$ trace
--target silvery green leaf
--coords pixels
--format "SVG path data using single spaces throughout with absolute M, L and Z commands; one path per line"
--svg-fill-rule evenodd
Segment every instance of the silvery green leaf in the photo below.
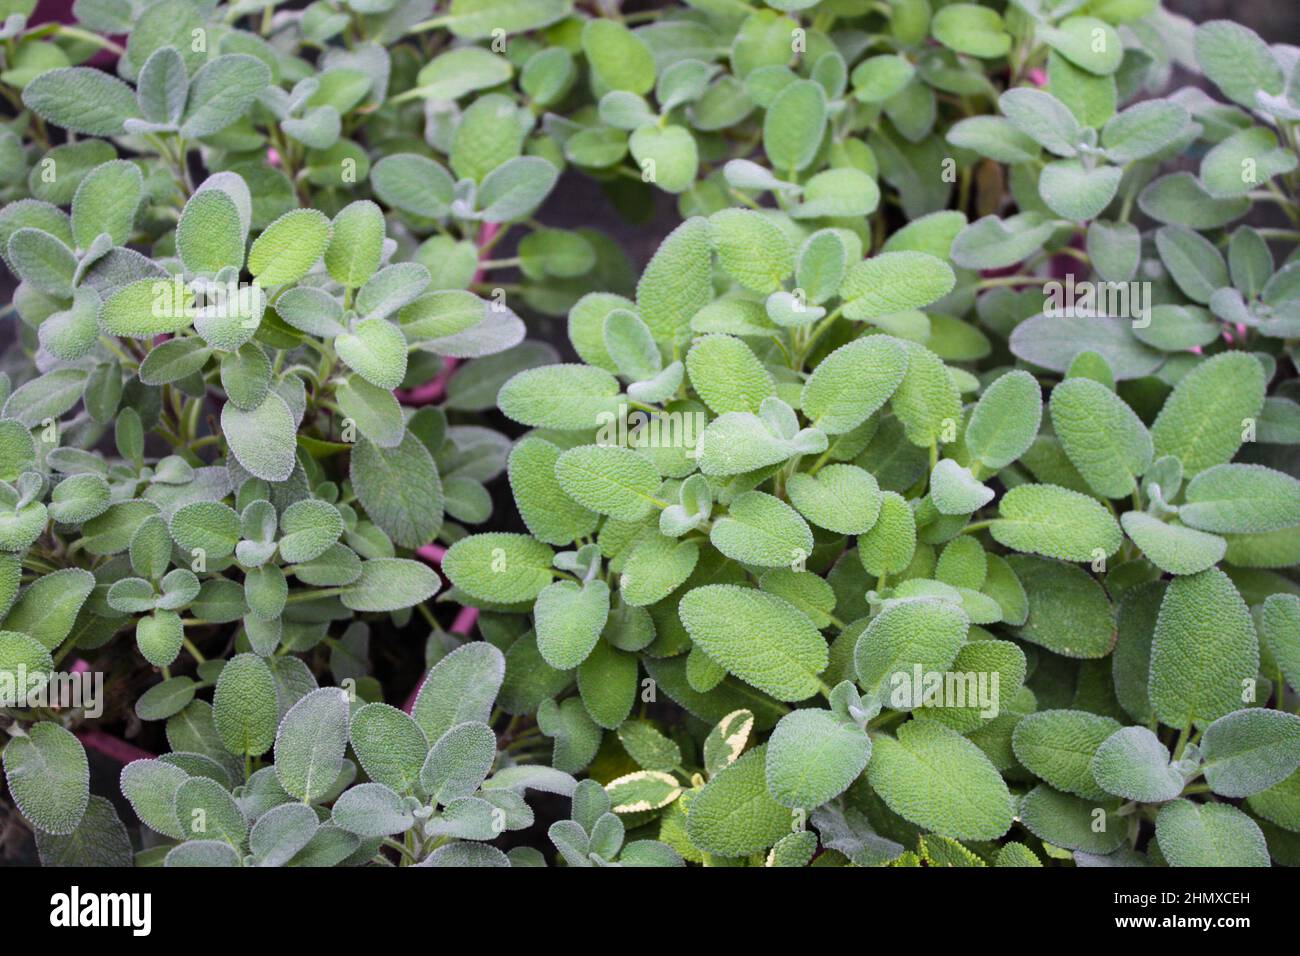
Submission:
M 1047 164 L 1042 170 L 1039 181 L 1039 193 L 1044 202 L 1055 213 L 1067 219 L 1081 221 L 1094 219 L 1104 211 L 1116 194 L 1123 170 L 1114 166 L 1098 166 L 1089 168 L 1077 160 L 1059 160 Z
M 454 725 L 431 747 L 420 772 L 420 785 L 434 803 L 445 805 L 458 798 L 472 795 L 485 780 L 496 757 L 496 737 L 487 725 L 476 721 Z
M 226 128 L 239 119 L 251 105 L 259 92 L 268 86 L 271 80 L 270 71 L 260 59 L 244 54 L 227 54 L 216 57 L 204 64 L 194 76 L 189 89 L 181 131 L 187 137 L 197 138 L 210 135 Z
M 1218 803 L 1197 804 L 1187 799 L 1178 799 L 1162 805 L 1156 819 L 1156 837 L 1161 853 L 1171 866 L 1199 867 L 1214 866 L 1241 866 L 1266 867 L 1270 865 L 1267 845 L 1258 824 L 1243 812 L 1230 804 Z
M 951 459 L 942 459 L 934 468 L 931 477 L 931 497 L 940 513 L 946 515 L 957 515 L 968 514 L 978 510 L 994 498 L 994 491 L 975 479 L 970 471 Z
M 285 803 L 269 809 L 258 817 L 249 834 L 249 847 L 256 865 L 271 867 L 283 866 L 309 843 L 319 828 L 319 820 L 314 810 L 304 803 Z
M 568 698 L 561 705 L 549 699 L 542 702 L 537 709 L 537 724 L 542 733 L 555 740 L 551 761 L 557 768 L 577 772 L 587 766 L 595 756 L 602 738 L 602 730 L 592 719 L 579 698 Z
M 460 359 L 480 357 L 499 353 L 519 345 L 524 339 L 527 330 L 521 319 L 509 308 L 488 308 L 483 320 L 471 327 L 445 337 L 425 340 L 415 344 L 418 349 L 436 354 Z
M 964 268 L 979 269 L 1001 268 L 1015 264 L 1039 249 L 1056 230 L 1059 223 L 1045 219 L 1040 213 L 1031 211 L 1000 219 L 994 215 L 986 216 L 966 226 L 952 243 L 951 254 L 954 263 Z
M 821 806 L 844 791 L 866 767 L 872 751 L 871 740 L 859 726 L 842 720 L 828 711 L 811 708 L 792 712 L 778 723 L 769 741 L 766 766 L 766 779 L 769 792 L 784 806 L 809 809 Z
M 97 342 L 99 333 L 96 317 L 102 303 L 97 292 L 88 286 L 75 289 L 73 302 L 70 308 L 55 313 L 43 321 L 37 330 L 39 340 L 42 347 L 56 357 L 71 362 L 83 358 L 91 352 Z
M 8 238 L 7 258 L 13 269 L 24 282 L 39 291 L 58 299 L 71 299 L 73 292 L 72 284 L 77 265 L 77 259 L 73 251 L 61 240 L 38 228 L 20 228 Z
M 456 649 L 436 663 L 422 684 L 411 713 L 429 739 L 437 741 L 454 725 L 467 721 L 486 722 L 504 677 L 505 661 L 501 652 L 490 643 L 474 642 Z
M 309 803 L 318 799 L 328 791 L 341 772 L 347 743 L 349 721 L 347 693 L 337 688 L 323 688 L 307 694 L 291 708 L 280 723 L 275 740 L 275 768 L 282 787 L 288 792 Z
M 799 428 L 797 416 L 789 404 L 776 397 L 767 397 L 760 402 L 759 415 L 770 431 L 778 437 L 785 440 L 792 440 Z
M 1217 198 L 1210 195 L 1198 178 L 1190 172 L 1182 171 L 1156 178 L 1139 193 L 1138 206 L 1147 215 L 1161 223 L 1185 226 L 1194 229 L 1210 229 L 1223 226 L 1245 215 L 1250 210 L 1250 201 L 1244 196 Z
M 239 854 L 229 843 L 222 840 L 190 840 L 171 849 L 166 855 L 163 865 L 167 867 L 239 867 L 241 863 Z
M 415 824 L 415 818 L 403 798 L 389 787 L 376 783 L 363 783 L 348 789 L 335 801 L 332 812 L 332 820 L 336 825 L 363 838 L 385 836 L 405 832 Z
M 509 61 L 486 50 L 472 45 L 452 49 L 435 57 L 422 68 L 416 78 L 416 88 L 411 92 L 418 92 L 421 97 L 434 100 L 453 100 L 475 90 L 491 88 L 509 80 L 514 72 Z
M 801 298 L 783 290 L 779 290 L 769 295 L 765 303 L 765 308 L 768 318 L 777 325 L 786 328 L 799 328 L 810 324 L 820 319 L 826 314 L 825 309 L 817 306 L 810 306 Z
M 606 316 L 603 329 L 604 345 L 622 375 L 629 380 L 638 381 L 650 378 L 659 373 L 662 367 L 662 356 L 649 328 L 634 312 L 623 309 L 615 309 Z
M 5 419 L 16 419 L 28 428 L 33 428 L 46 418 L 57 419 L 76 404 L 86 384 L 87 372 L 82 368 L 57 368 L 18 386 L 5 400 L 3 413 Z
M 495 847 L 481 843 L 455 841 L 439 847 L 414 866 L 421 867 L 507 867 L 512 865 L 511 858 Z
M 95 136 L 114 136 L 122 133 L 124 120 L 138 116 L 135 98 L 130 88 L 120 80 L 102 71 L 85 67 L 70 67 L 45 71 L 23 88 L 23 102 L 32 111 L 46 120 L 67 129 Z
M 1143 803 L 1159 803 L 1176 798 L 1184 787 L 1184 778 L 1180 771 L 1171 765 L 1168 750 L 1148 728 L 1134 726 L 1123 728 L 1102 742 L 1092 757 L 1090 768 L 1093 777 L 1102 788 L 1112 794 Z
M 1138 340 L 1133 333 L 1130 320 L 1099 315 L 1072 319 L 1061 316 L 1037 315 L 1018 325 L 1010 337 L 1010 348 L 1016 356 L 1039 366 L 1061 372 L 1067 371 L 1075 357 L 1085 351 L 1096 352 L 1105 358 L 1117 381 L 1138 378 L 1153 373 L 1164 361 L 1164 357 Z
M 458 37 L 477 39 L 492 37 L 498 29 L 508 34 L 527 32 L 545 27 L 566 16 L 573 6 L 568 0 L 454 0 L 450 7 L 448 29 Z
M 589 841 L 589 853 L 605 862 L 610 862 L 616 859 L 619 850 L 622 846 L 625 832 L 623 821 L 615 813 L 607 812 L 597 818 L 591 829 Z
M 627 388 L 627 395 L 633 400 L 648 404 L 655 404 L 667 401 L 676 394 L 681 385 L 686 370 L 681 360 L 676 360 L 647 379 L 630 383 Z
M 413 215 L 435 218 L 445 215 L 454 198 L 454 183 L 451 176 L 444 167 L 434 160 L 412 153 L 394 153 L 381 158 L 371 169 L 371 183 L 375 192 L 383 202 L 390 206 Z
M 571 820 L 562 820 L 552 824 L 548 831 L 548 837 L 569 865 L 579 867 L 590 867 L 594 865 L 589 857 L 590 847 L 589 837 L 583 828 L 577 823 Z
M 358 291 L 355 304 L 358 313 L 365 318 L 385 318 L 416 299 L 428 286 L 431 278 L 427 269 L 419 263 L 399 263 L 382 269 L 373 275 Z
M 656 98 L 659 102 L 662 110 L 666 112 L 676 107 L 696 100 L 702 96 L 710 81 L 719 71 L 719 67 L 696 59 L 684 59 L 676 62 L 661 71 L 656 84 Z
M 779 179 L 761 165 L 749 160 L 738 159 L 728 161 L 725 165 L 723 171 L 728 184 L 736 189 L 789 192 L 798 192 L 801 187 Z
M 1219 718 L 1206 728 L 1201 744 L 1206 780 L 1214 792 L 1225 797 L 1243 797 L 1252 795 L 1282 782 L 1300 765 L 1300 718 L 1283 711 L 1251 708 L 1236 711 Z
M 658 117 L 643 97 L 631 92 L 620 90 L 613 90 L 601 97 L 598 108 L 601 121 L 607 125 L 618 129 L 632 131 L 658 122 Z
M 539 765 L 517 765 L 500 769 L 483 784 L 483 790 L 488 791 L 494 789 L 511 789 L 517 792 L 523 792 L 529 789 L 566 796 L 571 796 L 578 782 L 570 775 L 550 767 Z
M 803 187 L 802 203 L 791 212 L 792 218 L 801 219 L 865 216 L 875 211 L 879 203 L 880 192 L 875 180 L 859 169 L 848 167 L 826 170 L 813 176 Z
M 1135 275 L 1140 263 L 1141 243 L 1138 231 L 1131 223 L 1110 222 L 1099 219 L 1089 223 L 1087 235 L 1087 250 L 1099 274 L 1108 282 L 1128 282 Z
M 946 137 L 949 143 L 1003 163 L 1022 163 L 1034 161 L 1040 154 L 1038 144 L 1004 117 L 990 116 L 972 116 L 959 121 L 950 128 Z
M 136 98 L 142 115 L 152 123 L 167 126 L 179 126 L 189 90 L 189 81 L 184 63 L 175 47 L 161 47 L 153 52 L 143 66 L 137 80 Z
M 179 840 L 184 837 L 175 810 L 175 793 L 190 775 L 180 768 L 155 760 L 142 760 L 132 761 L 123 768 L 119 781 L 121 792 L 130 803 L 138 818 L 151 829 L 165 836 Z
M 112 803 L 103 797 L 91 795 L 89 803 L 78 827 L 70 834 L 58 835 L 39 830 L 34 834 L 42 866 L 115 867 L 133 866 L 133 852 L 130 838 Z
M 21 813 L 35 828 L 48 833 L 60 835 L 72 834 L 81 822 L 89 803 L 89 770 L 87 758 L 81 742 L 67 729 L 48 720 L 33 724 L 26 733 L 12 738 L 3 751 L 3 766 L 10 794 Z
M 1195 58 L 1204 73 L 1227 97 L 1244 106 L 1254 107 L 1257 91 L 1275 95 L 1283 92 L 1284 72 L 1274 53 L 1256 33 L 1248 28 L 1226 20 L 1214 20 L 1200 25 L 1195 32 Z
M 794 453 L 790 442 L 773 433 L 767 423 L 757 415 L 749 412 L 726 412 L 708 424 L 699 437 L 697 447 L 700 469 L 704 474 L 724 476 L 740 474 L 787 460 Z
M 1015 127 L 1054 154 L 1064 157 L 1076 156 L 1081 131 L 1081 127 L 1067 106 L 1049 93 L 1026 87 L 1019 87 L 1004 92 L 999 100 L 999 107 Z
M 486 222 L 510 222 L 529 216 L 554 188 L 558 175 L 556 168 L 546 160 L 536 156 L 523 156 L 511 159 L 492 170 L 483 180 L 478 190 L 476 218 Z
M 326 149 L 339 139 L 341 128 L 341 118 L 334 106 L 324 105 L 308 109 L 302 116 L 283 120 L 280 125 L 285 134 L 312 149 Z
M 425 838 L 450 837 L 472 840 L 489 840 L 498 836 L 502 829 L 499 823 L 501 811 L 491 802 L 477 797 L 467 796 L 454 799 L 439 813 L 430 818 L 424 825 Z
M 322 290 L 303 286 L 287 289 L 276 301 L 275 308 L 278 315 L 288 324 L 311 335 L 331 338 L 343 332 L 344 328 L 339 321 L 343 315 L 342 306 L 335 297 Z

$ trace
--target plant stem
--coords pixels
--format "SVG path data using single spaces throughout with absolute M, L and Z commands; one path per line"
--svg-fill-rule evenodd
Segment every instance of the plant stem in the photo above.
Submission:
M 88 42 L 110 51 L 119 56 L 124 55 L 126 51 L 124 47 L 106 38 L 94 33 L 77 27 L 66 25 L 59 25 L 55 32 L 57 35 Z

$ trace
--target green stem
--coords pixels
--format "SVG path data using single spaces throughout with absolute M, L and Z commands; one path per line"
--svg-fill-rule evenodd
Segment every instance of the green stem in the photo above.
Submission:
M 118 56 L 123 56 L 126 52 L 125 48 L 110 40 L 94 33 L 74 26 L 61 25 L 55 31 L 56 35 L 88 42 L 112 52 Z
M 841 305 L 824 317 L 814 328 L 799 355 L 798 367 L 802 367 L 803 363 L 812 352 L 815 345 L 819 339 L 841 315 L 845 305 Z
M 385 837 L 383 841 L 384 846 L 397 850 L 403 858 L 413 863 L 417 861 L 409 849 L 401 843 L 389 837 Z
M 205 657 L 188 637 L 183 637 L 182 642 L 183 646 L 200 665 L 206 661 Z

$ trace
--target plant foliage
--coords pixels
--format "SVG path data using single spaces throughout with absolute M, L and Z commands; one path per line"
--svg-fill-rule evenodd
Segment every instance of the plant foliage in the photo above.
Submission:
M 1148 0 L 691 3 L 596 16 L 566 0 L 319 0 L 300 10 L 206 0 L 76 4 L 77 25 L 29 24 L 34 0 L 1 0 L 0 255 L 15 281 L 0 389 L 0 688 L 24 687 L 4 703 L 6 791 L 47 863 L 186 866 L 1252 865 L 1300 863 L 1300 378 L 1300 57 L 1227 20 L 1196 25 Z M 552 225 L 561 176 L 642 222 L 663 192 L 677 219 L 643 267 L 599 228 Z M 89 784 L 99 723 L 135 738 L 119 777 L 127 818 Z M 53 701 L 81 675 L 101 675 L 129 711 Z M 1168 90 L 1175 67 L 1197 73 L 1199 85 Z

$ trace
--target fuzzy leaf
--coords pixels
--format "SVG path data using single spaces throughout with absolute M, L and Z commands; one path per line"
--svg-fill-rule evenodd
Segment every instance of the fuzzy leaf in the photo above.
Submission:
M 1027 619 L 1016 635 L 1064 656 L 1078 658 L 1098 658 L 1110 653 L 1115 641 L 1115 612 L 1102 586 L 1086 571 L 1069 564 L 1023 555 L 1009 555 L 1006 560 L 1025 589 L 1029 605 Z
M 1234 351 L 1223 353 L 1201 362 L 1180 380 L 1165 402 L 1151 429 L 1156 457 L 1174 455 L 1182 462 L 1185 474 L 1194 476 L 1207 468 L 1229 461 L 1243 441 L 1244 420 L 1256 418 L 1263 407 L 1265 384 L 1263 369 L 1249 353 Z
M 1260 465 L 1244 464 L 1220 464 L 1202 471 L 1189 481 L 1184 492 L 1185 504 L 1179 507 L 1179 516 L 1186 524 L 1203 531 L 1223 533 L 1266 533 L 1300 525 L 1300 481 L 1289 475 Z
M 916 526 L 913 512 L 906 499 L 895 492 L 887 491 L 882 496 L 879 516 L 870 530 L 858 539 L 859 557 L 864 568 L 871 574 L 876 575 L 903 571 L 911 563 L 916 547 Z
M 538 650 L 549 665 L 559 670 L 571 670 L 584 661 L 598 640 L 607 620 L 610 604 L 609 586 L 598 578 L 580 586 L 570 581 L 558 581 L 546 586 L 538 596 L 534 611 Z
M 293 414 L 282 397 L 277 392 L 270 392 L 257 408 L 245 411 L 229 401 L 222 407 L 221 420 L 222 431 L 233 455 L 246 470 L 254 476 L 270 482 L 286 481 L 294 470 L 297 425 Z
M 1104 741 L 1097 749 L 1091 761 L 1091 771 L 1095 781 L 1108 793 L 1128 799 L 1146 803 L 1159 803 L 1176 798 L 1183 789 L 1184 779 L 1182 773 L 1170 763 L 1169 752 L 1150 729 L 1135 726 L 1123 728 Z
M 1123 535 L 1117 522 L 1099 503 L 1085 495 L 1053 485 L 1020 485 L 1005 494 L 999 505 L 999 516 L 988 529 L 997 542 L 1015 550 L 1039 554 L 1064 560 L 1084 562 L 1114 554 L 1122 543 Z
M 970 621 L 957 605 L 945 601 L 930 599 L 913 599 L 888 603 L 857 638 L 853 656 L 854 670 L 861 686 L 869 693 L 877 693 L 896 710 L 909 710 L 921 703 L 917 697 L 921 688 L 912 687 L 913 668 L 919 664 L 923 672 L 943 672 L 952 664 L 965 638 Z
M 478 642 L 465 645 L 451 652 L 432 668 L 421 687 L 412 710 L 412 716 L 429 739 L 436 741 L 454 725 L 467 721 L 486 722 L 504 677 L 506 664 L 501 652 L 489 643 Z
M 439 738 L 429 751 L 419 773 L 420 785 L 435 803 L 446 805 L 456 799 L 473 795 L 487 776 L 496 757 L 496 737 L 486 724 L 475 720 L 456 724 Z
M 810 621 L 792 605 L 780 598 L 755 590 L 729 585 L 709 585 L 689 591 L 680 602 L 679 614 L 693 641 L 731 673 L 780 700 L 803 700 L 817 692 L 819 675 L 829 659 L 825 642 Z
M 908 364 L 907 352 L 896 340 L 881 336 L 867 336 L 837 349 L 820 362 L 804 386 L 801 398 L 802 409 L 814 426 L 831 435 L 850 431 L 861 424 L 890 398 L 903 380 Z
M 1039 385 L 1029 373 L 1017 370 L 1003 374 L 987 387 L 972 412 L 965 431 L 966 445 L 983 466 L 993 471 L 999 470 L 1019 458 L 1029 447 L 1037 433 L 1042 415 L 1042 403 Z
M 1244 694 L 1252 687 L 1259 664 L 1258 640 L 1249 611 L 1233 583 L 1223 572 L 1213 567 L 1198 574 L 1174 578 L 1163 597 L 1152 641 L 1149 695 L 1155 715 L 1167 726 L 1181 728 L 1195 722 L 1207 723 L 1242 707 Z
M 1206 780 L 1215 793 L 1228 798 L 1248 797 L 1281 783 L 1300 766 L 1300 717 L 1284 711 L 1251 708 L 1234 711 L 1219 718 L 1206 728 L 1200 743 Z
M 280 783 L 285 791 L 308 803 L 315 802 L 330 790 L 340 774 L 349 734 L 349 719 L 347 693 L 337 688 L 321 688 L 306 695 L 291 707 L 280 723 L 275 740 L 275 770 Z
M 691 802 L 686 827 L 690 842 L 699 849 L 726 857 L 737 857 L 768 848 L 790 831 L 791 811 L 777 803 L 768 792 L 765 780 L 766 746 L 759 746 L 716 774 Z
M 353 447 L 350 465 L 350 478 L 358 499 L 370 517 L 396 544 L 410 548 L 417 548 L 427 543 L 437 535 L 443 523 L 443 486 L 437 467 L 427 448 L 414 434 L 408 432 L 395 447 L 383 447 L 363 439 Z
M 27 107 L 47 121 L 72 131 L 94 136 L 116 136 L 122 134 L 125 120 L 139 116 L 135 98 L 129 86 L 104 71 L 83 67 L 69 67 L 43 72 L 23 88 L 23 102 Z
M 1162 570 L 1176 575 L 1197 573 L 1213 566 L 1225 556 L 1227 543 L 1223 538 L 1177 524 L 1166 523 L 1144 512 L 1131 511 L 1121 515 L 1121 524 L 1128 535 L 1150 561 Z
M 46 833 L 61 835 L 71 834 L 77 829 L 89 804 L 89 764 L 82 744 L 73 734 L 58 724 L 42 721 L 31 726 L 26 735 L 11 738 L 3 752 L 3 765 L 10 794 L 21 813 L 36 828 Z
M 1156 837 L 1162 854 L 1171 866 L 1206 867 L 1235 866 L 1269 866 L 1269 856 L 1263 835 L 1256 823 L 1235 807 L 1219 803 L 1196 804 L 1184 798 L 1164 805 L 1156 816 Z
M 766 778 L 768 791 L 783 806 L 811 809 L 826 803 L 844 791 L 866 769 L 873 745 L 866 733 L 853 724 L 838 718 L 830 712 L 816 709 L 793 711 L 778 723 L 768 743 Z
M 330 222 L 321 212 L 309 209 L 299 209 L 287 213 L 268 226 L 253 243 L 248 253 L 248 270 L 265 286 L 290 284 L 305 276 L 325 252 L 330 236 Z
M 1151 464 L 1153 453 L 1152 439 L 1144 424 L 1126 403 L 1106 386 L 1087 378 L 1068 378 L 1053 390 L 1050 405 L 1053 428 L 1066 454 L 1093 490 L 1110 498 L 1126 497 L 1134 492 L 1137 477 L 1143 474 Z
M 762 492 L 753 491 L 742 494 L 732 502 L 727 514 L 715 521 L 710 532 L 710 542 L 726 556 L 738 561 L 764 567 L 780 567 L 805 560 L 812 552 L 814 542 L 811 531 L 798 512 L 779 499 Z
M 275 741 L 278 719 L 275 681 L 267 664 L 254 653 L 237 654 L 227 662 L 218 679 L 213 700 L 213 716 L 217 732 L 226 749 L 232 754 L 258 756 L 270 750 Z
M 793 506 L 810 522 L 820 527 L 842 534 L 856 535 L 865 534 L 875 525 L 880 513 L 883 499 L 876 479 L 868 472 L 853 465 L 833 464 L 822 468 L 815 477 L 807 473 L 795 473 L 787 482 L 787 493 Z
M 571 498 L 592 511 L 626 521 L 637 521 L 649 514 L 658 500 L 656 496 L 661 479 L 653 463 L 646 457 L 630 449 L 592 445 L 585 445 L 565 451 L 556 461 L 556 477 L 561 487 Z
M 350 609 L 360 611 L 395 611 L 414 606 L 431 598 L 440 588 L 441 582 L 436 572 L 420 562 L 401 558 L 375 558 L 361 562 L 361 576 L 340 595 L 341 604 Z
M 872 787 L 896 814 L 937 834 L 957 839 L 988 840 L 1002 836 L 1012 825 L 1012 799 L 1000 775 L 980 749 L 953 730 L 931 721 L 911 721 L 899 727 L 897 738 L 877 737 L 867 775 Z
M 1111 735 L 1120 730 L 1120 724 L 1112 718 L 1076 710 L 1045 710 L 1029 715 L 1017 724 L 1011 738 L 1016 758 L 1037 776 L 1056 789 L 1069 792 L 1090 800 L 1103 800 L 1107 795 L 1091 773 L 1092 760 L 1097 750 Z
M 621 399 L 617 378 L 602 369 L 586 365 L 560 364 L 525 370 L 511 378 L 500 390 L 498 401 L 501 410 L 507 417 L 526 425 L 570 431 L 586 431 L 602 424 L 602 415 L 608 415 L 611 421 L 618 413 Z

